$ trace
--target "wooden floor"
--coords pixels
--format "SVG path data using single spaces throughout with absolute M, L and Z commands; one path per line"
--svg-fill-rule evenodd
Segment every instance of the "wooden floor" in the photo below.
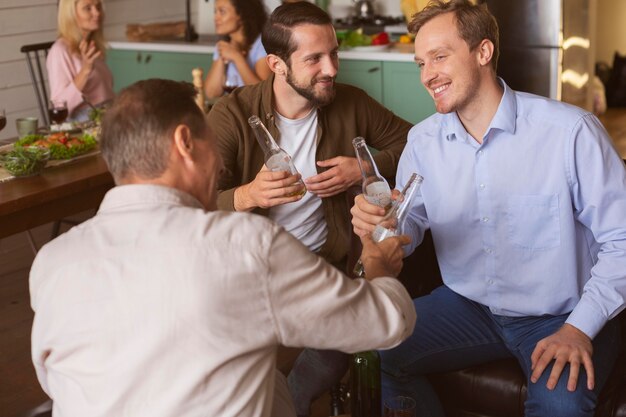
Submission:
M 28 273 L 34 256 L 28 244 L 25 234 L 19 234 L 0 240 L 0 417 L 15 417 L 22 416 L 24 412 L 44 402 L 47 398 L 39 387 L 30 359 L 30 330 L 33 316 L 29 305 L 28 282 Z M 626 159 L 626 108 L 610 109 L 601 119 L 614 140 L 618 152 Z M 51 224 L 33 230 L 38 245 L 43 244 L 49 236 Z M 328 399 L 324 398 L 314 405 L 314 417 L 321 417 L 328 414 Z M 85 213 L 77 218 L 87 218 L 91 213 Z

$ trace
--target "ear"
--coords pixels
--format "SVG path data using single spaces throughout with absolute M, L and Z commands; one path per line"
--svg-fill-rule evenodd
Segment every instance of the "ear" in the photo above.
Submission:
M 285 62 L 281 58 L 276 55 L 272 54 L 268 54 L 266 57 L 266 61 L 270 70 L 279 76 L 284 76 L 287 72 L 287 66 Z
M 188 126 L 180 124 L 176 127 L 174 131 L 173 137 L 174 141 L 174 148 L 181 158 L 183 160 L 186 162 L 192 162 L 193 160 L 192 156 L 194 147 L 194 143 L 193 141 L 191 132 Z
M 485 66 L 490 65 L 491 60 L 493 59 L 494 47 L 493 43 L 489 39 L 485 39 L 479 44 L 478 48 L 478 61 L 481 66 Z

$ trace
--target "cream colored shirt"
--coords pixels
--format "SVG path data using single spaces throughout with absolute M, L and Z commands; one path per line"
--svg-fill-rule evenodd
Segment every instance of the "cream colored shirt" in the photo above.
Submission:
M 187 416 L 220 417 L 269 416 L 274 392 L 276 350 L 278 345 L 342 350 L 349 352 L 396 346 L 413 331 L 416 316 L 411 299 L 401 284 L 393 278 L 380 278 L 370 282 L 348 279 L 310 251 L 279 226 L 262 217 L 245 213 L 205 212 L 194 197 L 171 188 L 149 185 L 118 186 L 107 193 L 97 215 L 46 245 L 37 255 L 30 274 L 31 305 L 35 313 L 32 335 L 32 357 L 41 386 L 54 402 L 54 417 L 80 416 L 179 417 Z

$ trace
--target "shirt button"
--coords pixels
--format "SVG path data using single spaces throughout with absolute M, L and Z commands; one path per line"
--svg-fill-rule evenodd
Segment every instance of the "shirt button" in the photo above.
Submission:
M 478 153 L 478 156 L 482 156 L 483 154 L 483 150 L 480 150 L 476 153 Z
M 489 221 L 489 218 L 488 217 L 484 217 L 480 220 L 485 223 Z
M 491 279 L 488 280 L 488 285 L 493 285 L 494 281 Z
M 490 248 L 488 247 L 483 250 L 488 254 L 490 254 L 494 251 Z
M 479 186 L 480 189 L 484 189 L 485 188 L 485 184 L 482 184 L 482 182 Z

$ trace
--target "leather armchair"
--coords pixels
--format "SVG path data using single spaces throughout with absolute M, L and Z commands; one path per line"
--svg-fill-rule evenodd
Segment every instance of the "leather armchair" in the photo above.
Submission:
M 430 375 L 430 379 L 444 406 L 448 417 L 523 417 L 526 394 L 526 381 L 521 369 L 515 359 L 505 359 L 491 362 L 457 371 Z M 404 267 L 399 277 L 413 297 L 427 294 L 441 284 L 441 277 L 430 233 L 427 233 L 423 243 L 412 255 L 405 259 Z M 614 320 L 620 320 L 622 335 L 621 354 L 600 396 L 596 417 L 626 417 L 626 332 L 626 314 L 622 313 Z

